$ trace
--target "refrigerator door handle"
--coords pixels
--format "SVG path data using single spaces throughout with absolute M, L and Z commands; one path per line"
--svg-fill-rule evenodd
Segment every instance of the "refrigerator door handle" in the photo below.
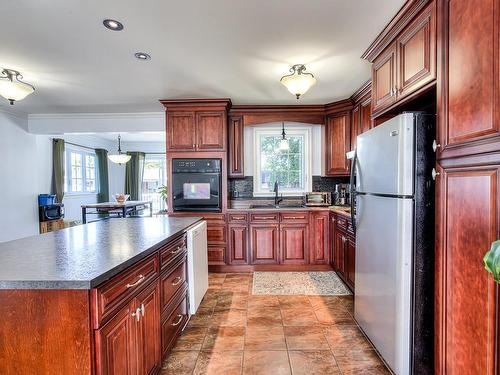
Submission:
M 354 176 L 356 167 L 357 157 L 357 153 L 355 149 L 351 164 L 350 177 L 350 209 L 351 221 L 353 229 L 354 235 L 356 232 L 355 211 L 355 207 L 356 191 L 354 183 Z

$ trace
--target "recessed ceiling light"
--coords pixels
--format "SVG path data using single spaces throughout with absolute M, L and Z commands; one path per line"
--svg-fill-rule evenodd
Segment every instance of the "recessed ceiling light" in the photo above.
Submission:
M 113 31 L 119 31 L 123 30 L 124 27 L 122 23 L 118 21 L 111 19 L 106 19 L 103 21 L 103 25 L 107 28 Z
M 140 60 L 150 60 L 151 58 L 152 57 L 148 54 L 143 52 L 138 52 L 134 54 L 135 57 Z

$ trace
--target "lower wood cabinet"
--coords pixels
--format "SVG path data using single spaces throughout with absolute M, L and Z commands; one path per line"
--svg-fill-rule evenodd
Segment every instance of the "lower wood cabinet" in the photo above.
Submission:
M 230 264 L 248 264 L 248 226 L 239 224 L 229 224 L 228 227 L 228 238 L 229 236 L 228 246 L 230 259 L 229 260 Z
M 253 264 L 275 264 L 279 263 L 279 224 L 249 224 L 250 234 L 251 262 Z
M 156 281 L 124 307 L 100 329 L 96 333 L 97 365 L 96 372 L 101 375 L 108 374 L 127 374 L 148 375 L 160 367 L 160 320 L 159 316 L 160 302 L 159 281 Z
M 281 264 L 308 264 L 309 239 L 309 232 L 307 224 L 282 224 L 280 227 L 280 244 Z
M 353 290 L 355 285 L 355 242 L 354 235 L 351 231 L 350 219 L 342 217 L 335 213 L 331 214 L 331 230 L 333 231 L 333 235 L 331 253 L 331 264 L 341 279 Z
M 330 240 L 329 221 L 329 211 L 320 211 L 318 212 L 313 212 L 311 215 L 310 234 L 311 238 L 311 247 L 309 253 L 309 263 L 320 264 L 329 264 L 329 244 Z

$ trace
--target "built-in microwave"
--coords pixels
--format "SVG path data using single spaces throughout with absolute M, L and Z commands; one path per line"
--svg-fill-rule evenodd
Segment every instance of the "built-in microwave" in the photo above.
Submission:
M 310 193 L 306 193 L 304 199 L 304 204 L 307 206 L 330 206 L 331 204 L 331 193 L 327 192 L 312 192 Z
M 47 205 L 39 206 L 39 218 L 40 222 L 42 222 L 56 220 L 64 218 L 64 204 L 56 203 L 55 204 L 51 204 Z

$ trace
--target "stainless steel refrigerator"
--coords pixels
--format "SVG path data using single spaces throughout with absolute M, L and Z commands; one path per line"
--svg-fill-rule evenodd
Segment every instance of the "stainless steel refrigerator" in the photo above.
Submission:
M 355 204 L 356 259 L 355 264 L 355 319 L 389 366 L 398 375 L 417 374 L 433 374 L 433 341 L 434 185 L 432 174 L 435 158 L 432 146 L 435 135 L 435 116 L 422 113 L 404 113 L 358 136 L 351 177 Z

